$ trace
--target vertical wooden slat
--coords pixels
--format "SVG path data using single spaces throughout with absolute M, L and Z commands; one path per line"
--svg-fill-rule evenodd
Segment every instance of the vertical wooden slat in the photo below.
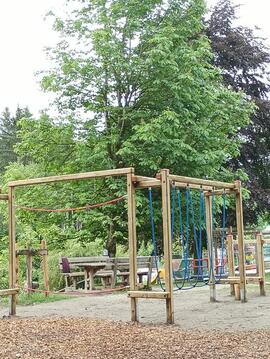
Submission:
M 26 258 L 27 271 L 26 273 L 27 291 L 28 295 L 31 295 L 32 293 L 32 288 L 33 288 L 32 284 L 33 282 L 32 273 L 33 265 L 32 267 L 33 261 L 32 255 L 31 250 L 31 249 L 29 246 Z
M 135 174 L 133 169 L 132 172 L 127 175 L 127 192 L 128 198 L 127 196 L 128 208 L 128 225 L 129 247 L 129 252 L 130 274 L 130 290 L 135 291 L 137 287 L 137 251 L 136 228 L 136 208 L 135 193 L 135 189 L 134 185 L 132 181 L 132 176 Z M 131 297 L 131 321 L 138 321 L 138 313 L 137 298 Z
M 229 277 L 233 277 L 235 276 L 234 261 L 234 249 L 233 240 L 233 236 L 232 234 L 228 234 L 226 238 L 227 240 L 227 251 L 228 269 Z M 235 294 L 234 284 L 231 283 L 230 286 L 230 292 L 233 297 Z
M 261 296 L 265 296 L 266 295 L 265 288 L 265 274 L 264 261 L 263 244 L 264 244 L 261 233 L 257 233 L 256 236 L 257 257 L 257 267 L 258 275 L 261 279 L 262 278 L 259 283 L 260 289 L 260 294 Z
M 172 269 L 172 260 L 171 237 L 171 220 L 170 197 L 170 189 L 169 170 L 163 168 L 160 172 L 161 177 L 162 199 L 162 205 L 163 227 L 163 240 L 164 250 L 165 284 L 166 292 L 168 292 L 169 296 L 166 301 L 167 324 L 174 324 L 174 313 L 173 292 Z
M 16 258 L 15 264 L 16 268 L 15 267 L 16 279 L 16 288 L 20 287 L 19 286 L 19 256 L 17 255 L 17 251 L 18 247 L 16 242 L 15 244 Z
M 245 258 L 244 235 L 243 213 L 242 202 L 242 196 L 241 183 L 238 179 L 238 181 L 235 181 L 235 187 L 237 188 L 236 197 L 236 212 L 237 234 L 238 245 L 239 259 L 239 264 L 240 286 L 240 294 L 241 302 L 243 303 L 247 301 L 246 290 L 246 281 L 245 262 Z
M 16 241 L 15 218 L 15 188 L 10 186 L 8 189 L 8 194 L 9 198 L 8 205 L 8 217 L 9 237 L 9 288 L 16 288 Z M 9 299 L 9 315 L 16 315 L 16 302 L 17 296 L 16 294 L 12 294 Z
M 48 264 L 48 258 L 47 251 L 42 257 L 42 268 L 44 279 L 44 288 L 46 292 L 45 291 L 45 296 L 48 296 L 49 292 L 49 281 Z M 47 250 L 47 246 L 46 241 L 42 239 L 41 242 L 41 249 L 43 250 Z
M 213 240 L 212 225 L 212 197 L 210 196 L 205 196 L 205 200 L 206 222 L 207 240 L 208 254 L 209 266 L 210 274 L 209 278 L 210 298 L 210 302 L 216 302 L 216 294 L 215 273 L 215 257 L 213 245 L 214 245 Z

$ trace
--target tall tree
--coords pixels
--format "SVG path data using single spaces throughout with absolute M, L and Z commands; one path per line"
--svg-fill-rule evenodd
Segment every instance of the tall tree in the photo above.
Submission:
M 95 128 L 98 132 L 96 146 L 100 146 L 108 167 L 135 165 L 144 174 L 152 174 L 161 167 L 168 166 L 173 170 L 186 174 L 195 175 L 213 176 L 217 174 L 226 158 L 234 156 L 239 146 L 235 136 L 236 129 L 247 123 L 250 109 L 242 95 L 228 90 L 222 86 L 219 74 L 210 64 L 211 54 L 208 41 L 203 32 L 202 16 L 205 10 L 203 0 L 147 0 L 143 2 L 136 0 L 116 0 L 112 1 L 96 0 L 90 3 L 71 1 L 76 10 L 71 13 L 68 20 L 56 18 L 55 29 L 61 32 L 63 41 L 52 51 L 56 67 L 44 77 L 42 83 L 44 88 L 58 93 L 58 104 L 61 109 L 74 109 L 83 108 L 89 115 L 88 128 Z
M 233 5 L 230 0 L 221 0 L 213 9 L 208 25 L 208 33 L 214 54 L 214 64 L 220 68 L 222 72 L 225 84 L 236 91 L 244 91 L 248 96 L 256 105 L 256 110 L 249 125 L 242 128 L 239 132 L 239 137 L 243 142 L 239 156 L 231 160 L 229 164 L 233 170 L 240 168 L 244 170 L 248 175 L 248 180 L 246 184 L 251 193 L 250 200 L 245 202 L 245 220 L 255 224 L 259 216 L 267 215 L 270 216 L 270 105 L 269 96 L 269 74 L 270 52 L 263 39 L 256 36 L 253 30 L 245 27 L 236 25 L 236 11 L 238 7 Z
M 239 142 L 237 129 L 248 123 L 252 107 L 241 93 L 236 93 L 223 86 L 220 74 L 211 63 L 212 54 L 202 21 L 205 9 L 203 0 L 94 0 L 90 2 L 78 1 L 66 1 L 73 8 L 67 20 L 55 18 L 55 30 L 60 31 L 63 40 L 51 52 L 55 67 L 43 77 L 42 84 L 45 90 L 57 92 L 58 98 L 57 103 L 60 110 L 84 110 L 87 119 L 78 123 L 68 118 L 74 125 L 74 135 L 70 136 L 70 127 L 64 124 L 56 128 L 43 118 L 34 125 L 27 121 L 22 121 L 21 143 L 18 149 L 20 155 L 27 153 L 41 166 L 38 170 L 45 174 L 50 171 L 67 172 L 76 169 L 81 171 L 134 165 L 139 173 L 152 176 L 160 167 L 167 167 L 180 174 L 195 176 L 227 178 L 231 176 L 224 168 L 225 161 L 238 153 Z M 92 238 L 103 237 L 110 252 L 114 256 L 116 242 L 125 243 L 127 238 L 125 212 L 122 204 L 92 216 L 85 216 Z M 100 201 L 123 194 L 124 182 L 109 179 L 104 183 L 97 183 L 96 189 L 80 186 L 82 195 L 70 197 L 73 191 L 67 191 L 68 195 L 61 197 L 58 190 L 50 196 L 37 192 L 26 192 L 21 200 L 38 203 L 55 197 L 59 206 L 62 197 L 73 205 Z M 54 153 L 55 141 L 74 147 L 71 157 L 60 163 Z M 144 224 L 147 211 L 144 198 L 138 198 Z M 143 223 L 138 237 L 149 240 L 148 231 Z M 44 143 L 47 151 L 39 151 Z M 45 134 L 40 131 L 46 123 Z M 29 173 L 26 168 L 20 172 Z
M 29 118 L 31 117 L 31 113 L 30 113 L 28 108 L 23 108 L 17 107 L 15 115 L 16 116 L 12 116 L 8 108 L 5 109 L 0 117 L 0 173 L 4 172 L 5 168 L 8 164 L 17 161 L 17 156 L 14 150 L 14 147 L 18 142 L 17 132 L 18 128 L 18 121 L 24 117 Z

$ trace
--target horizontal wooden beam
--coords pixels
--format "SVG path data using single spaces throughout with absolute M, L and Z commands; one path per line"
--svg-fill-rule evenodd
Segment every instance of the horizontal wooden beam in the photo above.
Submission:
M 16 250 L 16 256 L 23 256 L 27 255 L 36 256 L 41 256 L 48 255 L 48 250 L 46 249 L 35 249 L 29 248 L 31 249 L 24 249 Z
M 212 196 L 213 194 L 217 196 L 218 195 L 223 195 L 224 193 L 227 194 L 235 194 L 236 190 L 232 189 L 225 189 L 223 190 L 213 190 L 212 192 L 212 190 L 205 192 L 204 193 L 205 196 Z
M 187 188 L 187 187 L 192 189 L 207 190 L 205 191 L 211 190 L 214 188 L 210 186 L 203 186 L 196 184 L 188 184 L 188 185 L 185 183 L 176 181 L 172 183 L 177 187 L 182 188 Z
M 9 198 L 8 199 L 8 194 L 0 194 L 0 200 L 8 200 Z
M 193 184 L 201 186 L 208 186 L 213 187 L 217 189 L 235 189 L 236 187 L 237 186 L 233 183 L 230 183 L 204 179 L 196 178 L 181 176 L 170 174 L 169 177 L 170 181 L 180 182 L 186 185 L 186 186 L 189 185 Z
M 114 176 L 123 176 L 133 172 L 135 170 L 132 168 L 121 168 L 119 169 L 114 169 L 101 171 L 97 171 L 82 173 L 70 174 L 55 176 L 50 176 L 46 177 L 29 179 L 13 181 L 9 182 L 9 187 L 14 187 L 34 185 L 52 183 L 64 181 L 80 180 L 84 180 L 94 178 Z
M 263 277 L 251 277 L 247 276 L 246 279 L 247 283 L 258 283 L 262 281 L 263 281 Z
M 133 175 L 132 178 L 132 182 L 138 182 L 145 181 L 149 181 L 158 180 L 154 177 L 150 177 L 142 176 Z
M 142 298 L 159 299 L 165 299 L 169 298 L 170 293 L 168 292 L 162 292 L 144 291 L 128 291 L 128 296 L 131 298 Z
M 19 288 L 11 288 L 7 289 L 4 289 L 0 290 L 0 296 L 10 295 L 17 294 L 19 292 Z
M 155 180 L 155 179 L 153 180 L 137 182 L 135 186 L 135 189 L 141 189 L 146 188 L 159 187 L 161 186 L 161 182 L 159 180 Z
M 230 277 L 226 278 L 223 278 L 218 281 L 221 283 L 226 283 L 235 284 L 240 283 L 240 277 Z M 246 283 L 258 283 L 263 280 L 263 279 L 264 278 L 260 277 L 247 276 L 246 279 Z

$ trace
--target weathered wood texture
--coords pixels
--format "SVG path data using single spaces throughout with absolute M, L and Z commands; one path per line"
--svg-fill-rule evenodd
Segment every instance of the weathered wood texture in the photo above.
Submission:
M 129 272 L 130 272 L 129 276 L 130 280 L 130 290 L 134 292 L 137 288 L 137 249 L 136 226 L 136 210 L 135 189 L 134 184 L 132 180 L 132 176 L 134 175 L 134 171 L 133 171 L 127 175 L 127 190 L 128 200 L 127 198 L 128 204 L 128 226 L 129 248 L 129 257 L 130 267 Z M 131 297 L 131 319 L 133 322 L 138 321 L 138 307 L 137 298 Z
M 234 249 L 233 240 L 233 236 L 232 234 L 228 234 L 226 238 L 227 242 L 227 253 L 228 267 L 229 277 L 233 277 L 235 276 L 234 261 Z M 230 292 L 233 297 L 235 295 L 235 291 L 234 286 L 232 283 L 230 286 Z
M 238 245 L 239 259 L 239 263 L 240 285 L 240 290 L 241 302 L 243 303 L 247 301 L 246 288 L 246 281 L 245 262 L 245 258 L 244 235 L 243 213 L 242 202 L 242 193 L 241 182 L 239 181 L 235 181 L 235 187 L 237 188 L 236 197 L 236 213 L 237 234 Z
M 119 168 L 121 169 L 116 169 L 100 171 L 96 171 L 83 173 L 71 174 L 55 176 L 50 176 L 46 177 L 29 179 L 23 180 L 13 181 L 9 183 L 9 186 L 15 187 L 22 186 L 34 185 L 50 183 L 67 181 L 80 180 L 85 180 L 93 178 L 107 177 L 112 176 L 125 176 L 125 175 L 133 173 L 133 168 Z
M 215 255 L 214 251 L 213 234 L 212 212 L 212 197 L 207 196 L 205 199 L 206 224 L 207 240 L 208 257 L 209 263 L 209 271 L 210 273 L 209 278 L 210 298 L 210 302 L 216 302 L 216 286 L 215 281 L 216 283 L 215 276 Z
M 164 259 L 165 277 L 165 286 L 166 290 L 169 294 L 169 298 L 166 298 L 166 304 L 167 324 L 174 324 L 174 314 L 173 291 L 172 268 L 172 260 L 171 237 L 171 218 L 170 195 L 170 189 L 169 170 L 163 168 L 160 172 L 161 177 L 162 195 L 163 234 Z
M 15 187 L 9 187 L 8 192 L 9 199 L 8 206 L 8 212 L 9 246 L 9 288 L 16 288 L 16 236 L 15 205 Z M 16 315 L 16 293 L 12 293 L 10 297 L 9 304 L 9 315 Z
M 48 296 L 49 292 L 49 279 L 48 260 L 48 255 L 47 244 L 45 240 L 44 239 L 42 240 L 41 241 L 42 261 L 41 266 L 42 264 L 43 277 L 44 283 L 45 295 Z
M 213 187 L 216 189 L 234 189 L 236 188 L 234 183 L 229 183 L 217 181 L 201 179 L 175 175 L 169 175 L 169 179 L 172 181 L 179 182 L 183 183 L 187 185 L 191 185 L 193 184 L 201 186 L 208 186 Z
M 128 291 L 128 296 L 131 298 L 137 298 L 162 299 L 166 299 L 170 298 L 170 293 L 168 292 L 163 292 L 145 291 Z
M 262 234 L 261 233 L 257 233 L 256 236 L 256 247 L 257 257 L 256 255 L 257 261 L 257 268 L 258 276 L 262 278 L 263 279 L 259 282 L 260 290 L 260 294 L 261 296 L 265 296 L 266 295 L 265 288 L 265 272 L 264 259 L 264 255 L 263 246 L 264 242 L 262 238 Z

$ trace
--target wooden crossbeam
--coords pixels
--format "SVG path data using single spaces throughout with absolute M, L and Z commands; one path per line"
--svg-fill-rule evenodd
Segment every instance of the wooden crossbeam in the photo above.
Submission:
M 27 255 L 37 256 L 41 256 L 48 255 L 48 250 L 46 248 L 40 249 L 35 249 L 29 248 L 31 249 L 22 249 L 16 250 L 16 256 Z
M 4 289 L 0 290 L 0 296 L 10 295 L 17 294 L 18 294 L 19 290 L 19 288 L 10 288 L 8 289 Z
M 0 194 L 0 200 L 8 200 L 9 196 L 8 198 L 8 194 Z
M 158 180 L 157 180 L 153 179 L 155 180 L 150 180 L 138 182 L 136 183 L 135 188 L 138 189 L 154 187 L 159 187 L 161 186 L 161 182 Z
M 212 196 L 213 194 L 217 196 L 218 195 L 223 195 L 224 193 L 227 194 L 234 194 L 236 190 L 230 189 L 226 189 L 222 190 L 216 190 L 210 191 L 212 190 L 204 192 L 204 195 L 207 196 Z
M 217 189 L 235 189 L 236 187 L 234 183 L 230 183 L 217 181 L 211 180 L 202 179 L 189 177 L 174 175 L 170 174 L 169 177 L 170 181 L 180 182 L 185 184 L 187 185 L 191 185 L 193 184 L 201 186 L 207 186 L 214 187 Z M 157 175 L 157 179 L 158 177 L 160 175 Z
M 165 299 L 169 298 L 170 294 L 169 292 L 163 292 L 145 291 L 128 291 L 128 296 L 131 298 L 140 298 L 161 299 Z
M 7 184 L 11 187 L 25 186 L 32 185 L 51 183 L 59 182 L 64 181 L 79 180 L 104 177 L 115 176 L 121 176 L 126 175 L 132 173 L 133 169 L 134 168 L 121 168 L 119 169 L 115 169 L 100 171 L 87 172 L 85 173 L 69 174 L 56 176 L 52 176 L 22 180 L 12 181 Z
M 211 186 L 204 186 L 197 184 L 189 184 L 181 182 L 175 181 L 173 183 L 176 187 L 181 188 L 187 188 L 187 187 L 191 189 L 196 189 L 208 191 L 210 191 L 214 188 Z
M 218 281 L 221 283 L 237 284 L 240 283 L 240 277 L 230 277 L 226 278 L 223 278 Z M 258 283 L 262 281 L 264 279 L 261 277 L 246 277 L 246 283 Z

